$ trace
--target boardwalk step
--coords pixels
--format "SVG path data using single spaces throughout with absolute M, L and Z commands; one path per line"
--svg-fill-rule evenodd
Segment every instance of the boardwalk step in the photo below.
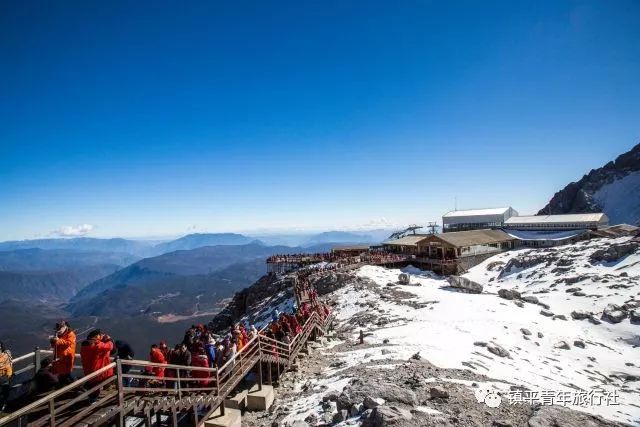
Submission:
M 273 386 L 266 385 L 262 385 L 261 390 L 258 385 L 254 385 L 249 391 L 247 397 L 247 409 L 254 411 L 261 411 L 268 410 L 272 404 L 274 400 L 275 395 Z
M 237 409 L 225 408 L 224 415 L 222 415 L 219 407 L 205 422 L 205 427 L 241 427 L 241 411 Z
M 242 390 L 234 396 L 229 398 L 225 399 L 225 408 L 244 410 L 247 404 L 247 397 L 249 390 Z

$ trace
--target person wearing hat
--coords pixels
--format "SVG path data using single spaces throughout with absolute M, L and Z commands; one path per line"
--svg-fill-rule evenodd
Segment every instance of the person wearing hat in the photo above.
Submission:
M 11 352 L 5 348 L 4 344 L 0 340 L 0 412 L 4 410 L 8 397 L 10 389 L 10 382 L 13 375 L 12 359 Z
M 170 357 L 171 350 L 168 346 L 167 342 L 165 340 L 161 340 L 158 347 L 160 351 L 161 351 L 163 355 L 165 360 L 168 361 Z
M 76 334 L 71 328 L 68 322 L 64 321 L 60 321 L 55 326 L 55 334 L 50 341 L 54 351 L 55 359 L 53 362 L 52 372 L 57 375 L 62 384 L 68 384 L 74 380 L 72 373 L 75 359 L 76 343 Z

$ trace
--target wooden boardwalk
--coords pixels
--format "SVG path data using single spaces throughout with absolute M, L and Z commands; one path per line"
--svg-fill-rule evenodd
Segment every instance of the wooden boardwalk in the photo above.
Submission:
M 100 370 L 82 378 L 68 386 L 47 395 L 0 420 L 0 426 L 58 426 L 62 427 L 81 426 L 85 427 L 108 425 L 124 426 L 126 417 L 144 418 L 146 426 L 172 425 L 177 427 L 183 419 L 188 425 L 201 426 L 218 408 L 224 414 L 224 402 L 248 373 L 255 371 L 260 389 L 265 379 L 270 384 L 272 380 L 272 370 L 274 365 L 278 372 L 285 370 L 293 363 L 302 349 L 318 334 L 326 334 L 332 322 L 332 315 L 324 319 L 314 311 L 291 343 L 284 343 L 259 334 L 247 343 L 238 353 L 219 368 L 203 368 L 152 363 L 140 360 L 117 360 Z M 128 386 L 130 380 L 150 380 L 154 377 L 141 375 L 137 369 L 149 367 L 174 369 L 177 374 L 175 378 L 165 378 L 159 387 L 139 386 Z M 96 385 L 90 381 L 111 368 L 115 374 Z M 103 389 L 96 403 L 89 405 L 87 399 L 90 392 Z M 197 371 L 210 373 L 207 379 L 195 379 L 192 374 Z M 132 367 L 129 373 L 123 373 L 123 365 Z M 161 417 L 168 418 L 169 422 L 161 424 Z

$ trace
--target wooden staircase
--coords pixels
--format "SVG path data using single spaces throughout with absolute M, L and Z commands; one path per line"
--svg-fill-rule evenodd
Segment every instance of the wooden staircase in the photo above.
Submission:
M 117 360 L 100 370 L 82 378 L 68 386 L 44 396 L 36 401 L 0 419 L 0 426 L 83 426 L 125 426 L 125 421 L 133 417 L 144 420 L 144 426 L 177 426 L 182 424 L 201 426 L 216 412 L 225 416 L 225 401 L 251 371 L 256 371 L 258 391 L 262 389 L 264 376 L 263 367 L 267 367 L 267 384 L 272 384 L 272 366 L 276 367 L 278 374 L 290 366 L 310 340 L 321 334 L 326 334 L 332 322 L 332 316 L 323 319 L 314 311 L 304 324 L 301 332 L 288 344 L 259 334 L 247 343 L 238 353 L 219 368 L 205 368 L 160 364 L 139 360 Z M 158 367 L 175 370 L 177 378 L 166 378 L 156 387 L 149 387 L 145 384 L 128 385 L 133 381 L 144 381 L 154 378 L 143 374 L 146 367 Z M 115 371 L 114 375 L 98 384 L 91 385 L 90 380 L 111 369 Z M 102 390 L 96 403 L 88 405 L 88 395 L 98 389 Z M 206 371 L 210 377 L 204 382 L 200 379 L 194 379 L 193 374 L 197 371 Z M 129 373 L 122 373 L 122 366 L 130 366 Z

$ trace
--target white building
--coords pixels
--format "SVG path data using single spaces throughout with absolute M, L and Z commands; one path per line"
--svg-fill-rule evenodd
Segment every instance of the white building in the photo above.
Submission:
M 484 229 L 501 228 L 508 219 L 519 214 L 511 207 L 504 207 L 502 208 L 479 209 L 467 210 L 459 210 L 448 212 L 442 217 L 443 223 L 443 232 L 464 231 L 480 229 Z
M 596 230 L 600 228 L 608 226 L 609 218 L 603 213 L 590 213 L 586 214 L 545 215 L 525 216 L 513 216 L 504 222 L 504 229 L 525 230 L 553 231 L 570 230 L 578 230 L 585 229 Z

